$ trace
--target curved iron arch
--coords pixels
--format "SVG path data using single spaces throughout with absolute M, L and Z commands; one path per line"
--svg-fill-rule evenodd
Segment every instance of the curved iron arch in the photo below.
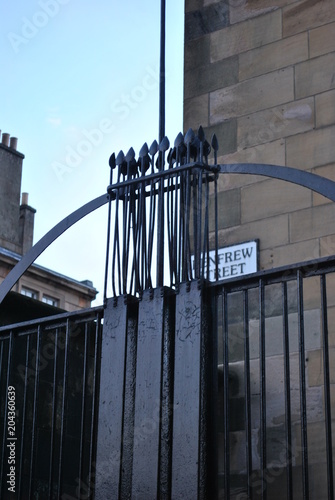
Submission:
M 103 195 L 94 199 L 73 212 L 57 224 L 36 243 L 22 258 L 9 273 L 0 286 L 0 305 L 8 293 L 21 277 L 40 255 L 48 247 L 63 233 L 77 222 L 89 214 L 107 203 L 109 199 L 108 194 Z
M 216 166 L 219 173 L 240 174 L 260 175 L 296 184 L 314 191 L 335 202 L 335 182 L 312 173 L 290 167 L 279 166 L 268 164 L 252 164 L 241 163 L 237 164 L 221 164 Z M 78 221 L 102 206 L 108 203 L 109 199 L 108 194 L 104 194 L 84 205 L 80 208 L 73 212 L 55 226 L 32 247 L 22 258 L 10 272 L 0 286 L 0 304 L 15 284 L 33 263 L 41 253 L 63 233 Z

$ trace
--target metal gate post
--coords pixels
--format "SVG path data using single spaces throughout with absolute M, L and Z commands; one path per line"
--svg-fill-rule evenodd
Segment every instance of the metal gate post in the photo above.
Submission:
M 215 498 L 215 452 L 211 445 L 211 434 L 215 427 L 210 425 L 211 419 L 213 425 L 213 415 L 211 403 L 211 391 L 214 383 L 213 376 L 213 364 L 212 333 L 210 325 L 209 303 L 206 294 L 205 286 L 195 281 L 182 284 L 176 298 L 175 370 L 174 383 L 173 447 L 172 452 L 172 499 L 202 499 Z
M 135 402 L 134 437 L 132 475 L 132 498 L 140 500 L 169 498 L 171 466 L 171 438 L 172 416 L 171 406 L 172 392 L 172 368 L 171 349 L 173 345 L 174 321 L 174 297 L 168 289 L 162 288 L 143 292 L 143 297 L 139 304 L 138 337 L 137 354 Z
M 103 500 L 110 498 L 117 499 L 123 490 L 129 489 L 129 478 L 127 474 L 129 467 L 122 472 L 121 466 L 123 454 L 128 455 L 127 450 L 132 450 L 133 442 L 133 419 L 136 349 L 137 321 L 137 302 L 131 297 L 120 298 L 108 300 L 105 311 L 102 339 L 101 374 L 100 381 L 99 418 L 97 450 L 96 473 L 95 500 Z

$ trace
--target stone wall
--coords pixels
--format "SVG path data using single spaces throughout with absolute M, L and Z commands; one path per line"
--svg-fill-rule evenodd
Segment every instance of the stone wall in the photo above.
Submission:
M 335 180 L 335 19 L 335 0 L 310 1 L 270 0 L 186 0 L 185 26 L 184 115 L 184 130 L 202 124 L 209 136 L 215 131 L 220 142 L 219 162 L 232 163 L 240 162 L 284 165 L 310 171 Z M 335 244 L 335 205 L 321 196 L 294 185 L 257 176 L 225 175 L 220 178 L 220 189 L 224 193 L 219 200 L 220 224 L 220 246 L 241 242 L 253 238 L 260 239 L 260 268 L 269 268 L 334 254 Z
M 335 180 L 335 0 L 186 0 L 185 6 L 184 131 L 203 125 L 207 136 L 215 132 L 219 140 L 219 163 L 262 163 L 295 167 Z M 335 254 L 335 204 L 317 194 L 295 185 L 258 176 L 240 175 L 221 175 L 219 182 L 219 245 L 224 246 L 258 238 L 260 247 L 260 269 L 268 269 Z M 305 362 L 310 478 L 310 498 L 327 498 L 325 414 L 321 315 L 319 278 L 309 278 L 304 281 L 304 319 L 306 342 Z M 268 483 L 268 498 L 286 498 L 285 424 L 283 336 L 282 299 L 275 285 L 266 302 L 266 364 Z M 244 359 L 241 317 L 235 306 L 229 327 L 229 358 L 230 374 L 241 381 L 238 391 L 230 396 L 231 427 L 230 440 L 232 498 L 244 499 L 246 490 L 245 421 Z M 301 457 L 301 427 L 296 290 L 289 296 L 289 318 L 291 385 L 294 498 L 302 498 Z M 259 462 L 259 414 L 260 400 L 259 319 L 250 306 L 249 336 L 251 355 L 250 370 L 254 481 L 257 485 Z M 330 376 L 333 420 L 335 413 L 335 376 L 334 305 L 335 275 L 327 275 Z M 223 474 L 223 433 L 219 428 L 219 485 Z M 222 331 L 219 331 L 219 363 L 223 361 Z M 259 498 L 256 487 L 253 498 Z

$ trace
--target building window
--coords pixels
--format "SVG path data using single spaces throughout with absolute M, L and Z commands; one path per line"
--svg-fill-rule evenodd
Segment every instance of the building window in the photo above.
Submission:
M 26 296 L 30 298 L 37 299 L 38 299 L 38 292 L 33 290 L 26 287 L 22 287 L 21 290 L 21 294 Z
M 43 295 L 42 302 L 46 303 L 46 304 L 56 307 L 60 306 L 59 305 L 59 300 L 53 297 L 45 295 Z

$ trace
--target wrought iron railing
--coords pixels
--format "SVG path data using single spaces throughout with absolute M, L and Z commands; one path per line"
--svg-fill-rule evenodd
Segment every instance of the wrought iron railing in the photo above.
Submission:
M 334 409 L 332 394 L 334 375 L 334 325 L 330 318 L 334 315 L 335 259 L 331 257 L 258 273 L 247 278 L 230 280 L 225 283 L 210 285 L 215 289 L 218 336 L 219 382 L 218 428 L 219 456 L 219 498 L 254 499 L 291 498 L 334 498 L 334 444 L 332 444 Z
M 211 149 L 201 126 L 197 135 L 190 129 L 184 137 L 181 133 L 177 136 L 172 149 L 166 136 L 159 145 L 155 140 L 149 149 L 145 143 L 136 159 L 132 147 L 125 156 L 122 151 L 115 157 L 115 153 L 110 157 L 111 181 L 108 188 L 109 204 L 108 241 L 106 271 L 106 284 L 108 275 L 108 266 L 111 271 L 111 289 L 114 296 L 128 294 L 137 295 L 147 289 L 165 285 L 176 288 L 180 283 L 194 279 L 206 278 L 205 259 L 209 252 L 209 207 L 210 183 L 212 182 L 216 193 L 218 168 L 209 164 L 208 159 Z M 211 142 L 214 153 L 214 164 L 218 147 L 217 139 L 214 135 Z M 217 209 L 213 217 L 217 228 Z M 112 177 L 116 169 L 116 179 Z
M 0 328 L 0 487 L 0 498 L 9 498 L 10 491 L 16 492 L 13 498 L 64 498 L 82 498 L 84 489 L 88 499 L 94 484 L 100 361 L 100 348 L 103 308 L 96 308 L 88 311 L 69 313 Z M 10 466 L 13 470 L 14 490 L 9 490 Z

